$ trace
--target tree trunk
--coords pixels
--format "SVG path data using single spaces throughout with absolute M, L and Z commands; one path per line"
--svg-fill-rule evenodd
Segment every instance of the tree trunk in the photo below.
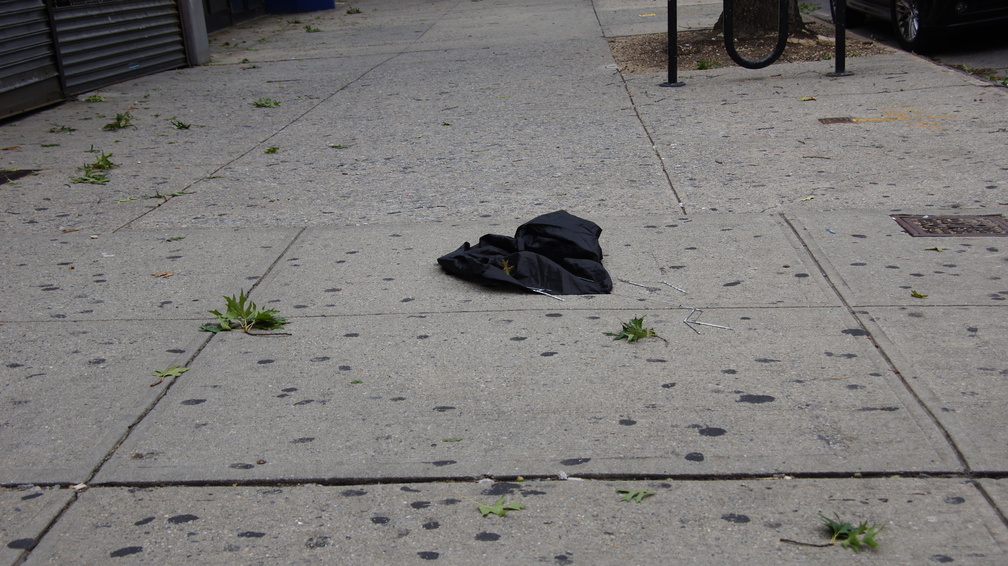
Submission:
M 735 33 L 738 38 L 756 37 L 771 34 L 776 34 L 778 29 L 778 12 L 779 0 L 734 0 L 735 24 Z M 789 35 L 805 29 L 803 21 L 797 5 L 797 0 L 788 0 L 789 8 Z M 714 26 L 714 32 L 722 32 L 724 27 L 724 13 L 722 12 Z

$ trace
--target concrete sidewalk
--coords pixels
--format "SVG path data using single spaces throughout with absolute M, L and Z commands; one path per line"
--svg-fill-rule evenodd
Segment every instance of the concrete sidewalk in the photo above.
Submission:
M 0 167 L 38 172 L 1 187 L 0 323 L 0 564 L 203 563 L 695 564 L 926 563 L 1004 564 L 1008 559 L 1008 467 L 1006 267 L 1005 239 L 993 236 L 912 238 L 891 214 L 1005 214 L 1007 91 L 904 53 L 847 60 L 852 77 L 828 78 L 832 61 L 682 73 L 685 88 L 661 88 L 662 75 L 621 75 L 604 40 L 648 12 L 645 2 L 361 1 L 325 12 L 266 17 L 214 34 L 212 64 L 130 81 L 101 91 L 104 102 L 71 102 L 0 126 Z M 606 266 L 617 283 L 612 295 L 551 297 L 477 286 L 445 275 L 435 258 L 487 233 L 512 234 L 519 223 L 560 208 L 600 224 Z M 226 296 L 242 291 L 291 320 L 282 336 L 199 332 Z M 875 550 L 805 546 L 829 542 L 820 515 L 883 526 Z M 112 155 L 106 185 L 71 183 L 77 168 L 96 159 L 91 150 Z M 638 315 L 662 337 L 629 344 L 604 335 Z M 501 499 L 525 506 L 502 517 L 478 509 Z M 127 110 L 135 127 L 103 132 L 102 126 Z M 154 370 L 190 368 L 154 386 Z M 650 493 L 638 503 L 617 490 Z

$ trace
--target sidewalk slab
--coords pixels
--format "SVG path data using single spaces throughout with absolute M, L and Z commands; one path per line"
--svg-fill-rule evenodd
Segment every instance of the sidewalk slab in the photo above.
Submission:
M 74 491 L 69 489 L 44 489 L 33 485 L 15 489 L 0 488 L 0 530 L 0 565 L 7 566 L 18 564 L 37 543 L 48 526 L 56 516 L 74 498 Z
M 1008 559 L 1006 529 L 977 490 L 962 480 L 922 479 L 767 480 L 711 482 L 529 481 L 518 483 L 401 484 L 341 486 L 94 488 L 86 491 L 33 553 L 26 564 L 134 563 L 167 562 L 182 556 L 202 564 L 318 562 L 496 564 L 535 563 L 574 564 L 667 563 L 672 548 L 677 564 L 808 564 L 812 563 L 889 564 L 963 563 L 996 565 Z M 828 541 L 819 513 L 856 523 L 866 521 L 885 527 L 877 536 L 878 548 L 857 553 L 841 547 L 815 548 L 780 541 L 784 538 L 821 544 Z M 491 504 L 500 498 L 526 506 L 503 517 L 481 517 L 475 502 Z M 640 502 L 622 502 L 616 489 L 646 489 L 655 493 Z M 83 539 L 90 544 L 63 544 L 58 541 Z
M 994 504 L 1002 516 L 1008 511 L 1008 481 L 1001 479 L 982 479 L 977 482 L 992 499 Z
M 384 313 L 416 313 L 525 310 L 532 309 L 621 309 L 746 306 L 794 307 L 839 306 L 835 295 L 783 220 L 766 214 L 741 217 L 687 217 L 675 216 L 617 217 L 588 216 L 602 227 L 603 262 L 615 283 L 612 295 L 566 296 L 563 302 L 518 290 L 480 286 L 449 275 L 438 266 L 435 259 L 489 233 L 512 236 L 518 226 L 532 217 L 510 222 L 489 217 L 483 222 L 440 223 L 435 228 L 417 223 L 381 224 L 355 227 L 308 229 L 257 289 L 257 297 L 275 302 L 276 308 L 289 314 L 360 315 Z M 687 292 L 683 293 L 663 284 L 662 280 Z M 647 289 L 618 280 L 634 281 Z
M 607 337 L 629 313 L 609 310 L 551 311 L 299 318 L 289 326 L 290 336 L 254 337 L 234 333 L 217 335 L 154 411 L 133 432 L 92 483 L 227 481 L 359 481 L 365 478 L 421 478 L 575 474 L 665 474 L 682 475 L 856 472 L 900 473 L 909 471 L 956 472 L 960 467 L 937 429 L 880 361 L 868 339 L 843 334 L 849 315 L 835 309 L 721 309 L 707 318 L 736 327 L 734 331 L 705 327 L 699 335 L 682 325 L 683 311 L 649 311 L 649 322 L 670 344 L 654 339 L 630 345 Z
M 886 343 L 886 351 L 892 352 L 895 363 L 911 387 L 946 429 L 974 472 L 997 473 L 1003 471 L 1005 456 L 1008 452 L 1008 440 L 1003 435 L 990 433 L 1008 428 L 1008 420 L 1003 409 L 1008 401 L 1008 391 L 1003 385 L 1008 372 L 1008 365 L 1004 362 L 1003 353 L 1008 351 L 1008 328 L 1004 308 L 954 307 L 911 308 L 903 307 L 871 307 L 866 312 L 872 334 Z
M 683 73 L 684 88 L 662 88 L 660 75 L 629 75 L 625 77 L 642 118 L 670 172 L 674 186 L 690 213 L 705 211 L 728 213 L 845 209 L 932 210 L 1004 206 L 1005 175 L 1000 154 L 1008 119 L 1002 112 L 1008 93 L 984 82 L 905 53 L 849 59 L 850 77 L 828 78 L 833 62 L 796 63 L 757 70 L 731 68 Z M 824 124 L 820 119 L 849 118 L 864 121 Z
M 626 98 L 625 88 L 617 73 L 596 62 L 609 54 L 603 40 L 556 43 L 550 51 L 555 76 L 548 79 L 525 69 L 543 65 L 541 52 L 517 46 L 504 52 L 478 49 L 408 53 L 384 64 L 293 121 L 260 145 L 191 189 L 194 194 L 173 200 L 134 223 L 136 228 L 168 228 L 184 225 L 299 226 L 491 217 L 528 218 L 575 203 L 586 212 L 601 214 L 649 213 L 657 201 L 671 208 L 678 206 L 649 141 Z M 500 81 L 501 72 L 512 78 Z
M 226 230 L 194 231 L 126 232 L 99 235 L 82 232 L 46 236 L 26 235 L 7 237 L 0 246 L 0 281 L 8 291 L 0 303 L 0 316 L 6 321 L 34 321 L 41 322 L 131 319 L 157 320 L 187 318 L 211 322 L 208 310 L 224 308 L 223 295 L 229 296 L 251 288 L 268 270 L 299 232 L 295 228 L 238 232 Z
M 1008 301 L 1008 284 L 1002 274 L 1008 258 L 1008 240 L 1002 237 L 912 237 L 885 212 L 852 211 L 796 213 L 788 215 L 838 287 L 847 302 L 854 307 L 883 306 L 901 306 L 913 311 L 943 306 L 1003 307 Z M 973 214 L 1004 215 L 1007 208 L 937 211 L 933 214 L 968 215 Z M 909 210 L 903 214 L 924 214 L 929 212 Z M 928 297 L 913 297 L 913 290 Z
M 219 177 L 218 170 L 247 154 L 259 155 L 278 142 L 269 141 L 284 128 L 387 57 L 363 56 L 334 65 L 329 61 L 292 61 L 239 68 L 201 67 L 163 73 L 102 89 L 103 103 L 71 102 L 4 126 L 5 141 L 18 149 L 2 152 L 0 167 L 39 171 L 4 187 L 5 205 L 0 224 L 6 233 L 36 233 L 78 229 L 94 233 L 115 230 L 162 204 L 174 194 L 189 199 L 206 190 L 203 182 Z M 100 152 L 118 166 L 106 173 L 109 181 L 103 185 L 71 183 L 79 167 L 96 160 Z M 116 114 L 129 111 L 134 127 L 111 131 L 101 130 Z M 278 107 L 257 108 L 252 104 L 265 97 L 280 102 Z M 75 128 L 72 133 L 52 133 L 49 129 L 62 126 Z M 326 139 L 313 135 L 311 139 L 330 152 Z M 176 129 L 172 120 L 189 126 Z M 252 178 L 259 179 L 264 175 L 259 170 Z
M 0 439 L 3 464 L 0 468 L 0 483 L 5 485 L 58 483 L 71 484 L 86 481 L 139 417 L 155 403 L 163 389 L 151 386 L 154 371 L 185 364 L 207 338 L 193 331 L 193 322 L 108 320 L 97 322 L 6 323 L 0 326 L 0 344 L 4 353 L 0 373 L 0 403 L 4 408 Z

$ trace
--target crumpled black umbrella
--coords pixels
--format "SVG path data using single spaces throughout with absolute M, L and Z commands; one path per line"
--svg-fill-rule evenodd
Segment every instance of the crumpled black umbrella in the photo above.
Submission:
M 467 241 L 457 250 L 437 259 L 444 270 L 454 275 L 481 283 L 514 285 L 538 292 L 542 291 L 552 294 L 588 294 L 609 293 L 613 286 L 611 278 L 601 262 L 603 256 L 599 241 L 602 229 L 594 223 L 561 210 L 540 216 L 520 226 L 513 237 L 491 234 L 483 235 L 473 247 Z

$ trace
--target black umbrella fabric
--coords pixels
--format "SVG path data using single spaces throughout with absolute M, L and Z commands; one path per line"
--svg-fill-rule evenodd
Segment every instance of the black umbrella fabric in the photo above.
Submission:
M 602 229 L 594 223 L 561 210 L 540 216 L 520 226 L 513 237 L 491 234 L 483 235 L 475 246 L 466 242 L 457 250 L 438 258 L 438 262 L 445 271 L 463 278 L 486 284 L 504 284 L 557 295 L 610 293 L 613 286 L 611 278 L 601 262 L 603 256 L 599 240 Z

